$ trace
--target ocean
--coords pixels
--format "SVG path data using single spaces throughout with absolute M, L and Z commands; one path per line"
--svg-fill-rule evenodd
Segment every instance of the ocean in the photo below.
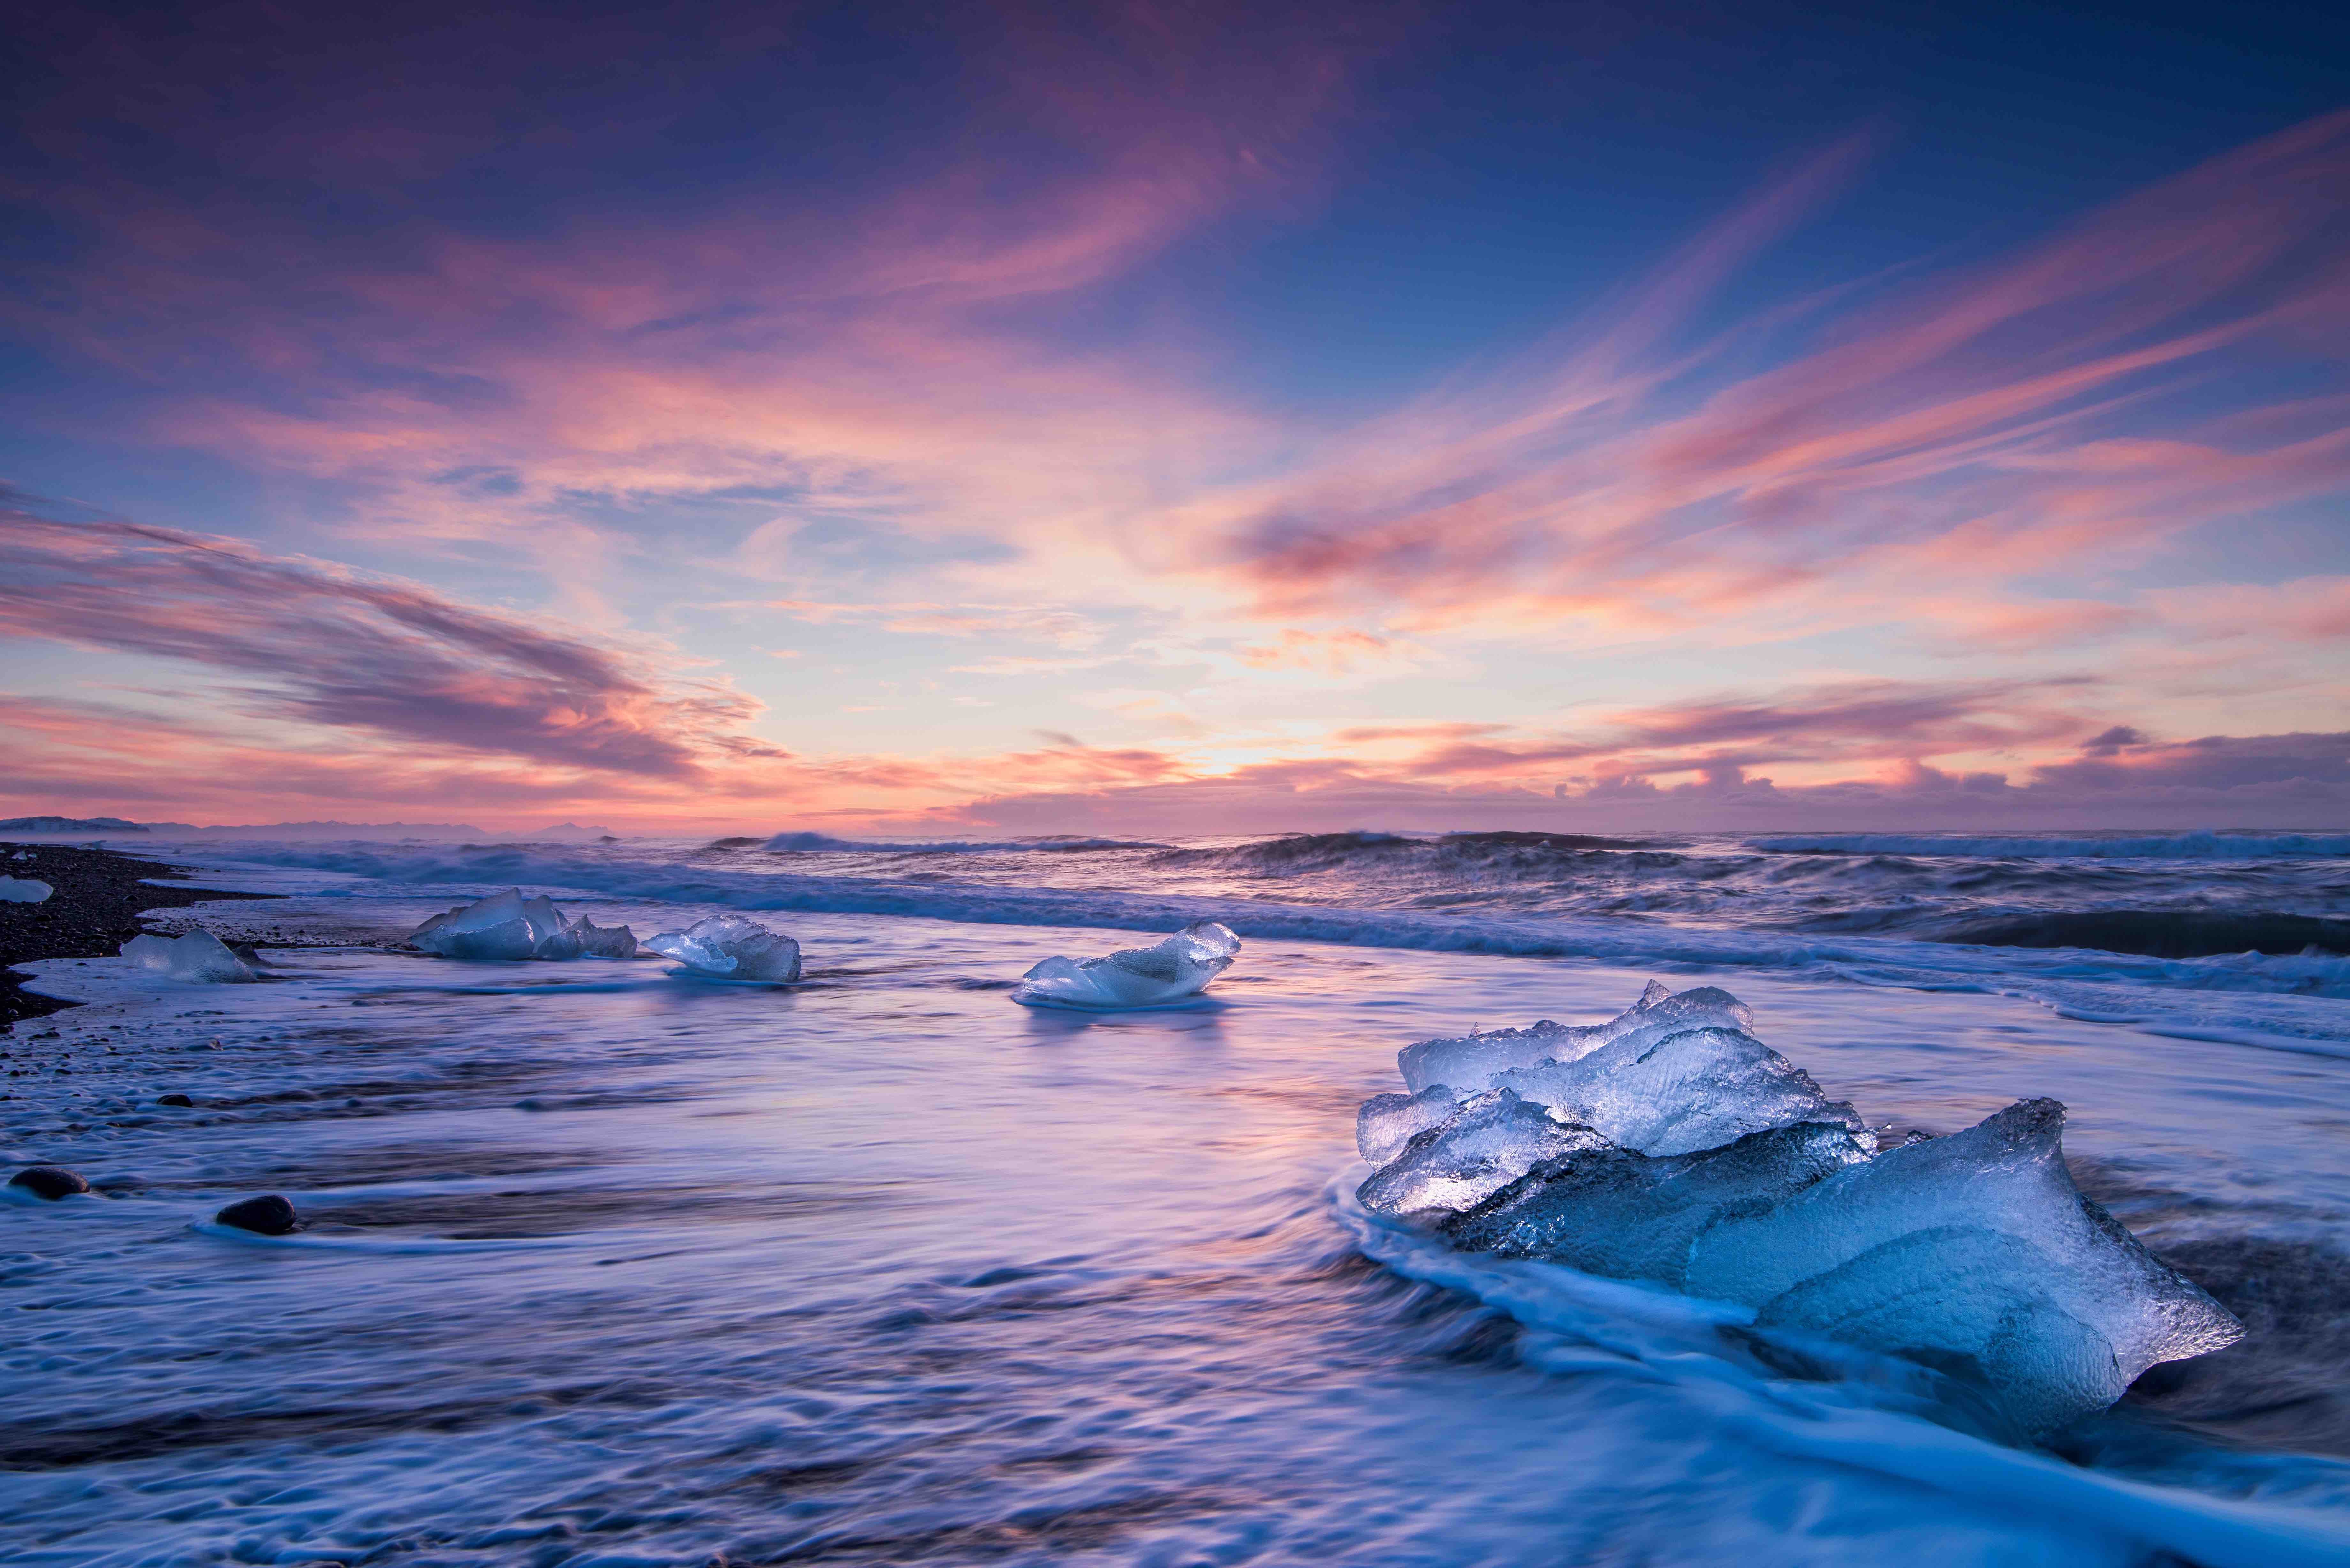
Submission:
M 2350 835 L 1628 836 L 1352 834 L 1269 839 L 881 843 L 796 833 L 764 839 L 493 845 L 139 842 L 215 885 L 290 897 L 172 911 L 155 923 L 304 936 L 255 985 L 184 985 L 112 959 L 42 962 L 39 989 L 89 1003 L 18 1026 L 0 1113 L 6 1158 L 78 1169 L 104 1197 L 0 1206 L 0 1558 L 29 1565 L 948 1563 L 2290 1564 L 2350 1561 Z M 1649 980 L 1734 992 L 1764 1039 L 1877 1124 L 1949 1133 L 2035 1095 L 2065 1102 L 2065 1147 L 2082 1188 L 2245 1322 L 2240 1345 L 2150 1372 L 2115 1409 L 2027 1443 L 1935 1385 L 1862 1357 L 1798 1366 L 1757 1345 L 1738 1309 L 1539 1264 L 1461 1253 L 1356 1205 L 1355 1107 L 1399 1085 L 1396 1052 L 1432 1035 L 1619 1013 Z M 426 959 L 393 945 L 428 914 L 512 885 L 640 936 L 740 910 L 800 940 L 808 974 L 793 989 L 697 981 L 652 961 L 494 964 Z M 1012 982 L 1047 954 L 1094 955 L 1203 919 L 1229 924 L 1244 946 L 1201 1002 L 1100 1015 L 1012 1005 Z M 262 1191 L 290 1197 L 310 1228 L 264 1239 L 212 1221 L 222 1204 Z

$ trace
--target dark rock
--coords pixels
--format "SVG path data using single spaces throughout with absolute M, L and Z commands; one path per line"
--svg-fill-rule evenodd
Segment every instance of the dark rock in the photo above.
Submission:
M 185 1094 L 172 1093 L 161 1096 L 156 1103 L 161 1106 L 191 1108 L 193 1105 L 192 1098 Z
M 215 1217 L 218 1223 L 260 1234 L 275 1236 L 291 1233 L 299 1227 L 298 1216 L 290 1202 L 281 1195 L 270 1194 L 244 1199 L 224 1207 Z
M 20 1171 L 10 1179 L 8 1185 L 27 1189 L 43 1199 L 57 1200 L 67 1196 L 89 1192 L 89 1184 L 78 1174 L 62 1168 L 48 1166 L 36 1166 Z

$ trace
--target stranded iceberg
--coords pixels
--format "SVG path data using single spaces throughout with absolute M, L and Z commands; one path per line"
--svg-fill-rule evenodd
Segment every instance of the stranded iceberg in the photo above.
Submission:
M 255 970 L 210 932 L 198 929 L 174 939 L 148 933 L 131 939 L 120 949 L 120 955 L 179 981 L 200 983 L 246 982 L 259 979 Z
M 1118 950 L 1105 957 L 1079 960 L 1055 955 L 1032 966 L 1012 993 L 1012 1001 L 1029 1006 L 1113 1010 L 1163 1006 L 1195 995 L 1231 965 L 1242 944 L 1236 935 L 1223 925 L 1210 921 L 1192 924 L 1151 947 Z
M 496 961 L 572 960 L 585 957 L 629 958 L 636 955 L 637 943 L 629 927 L 598 928 L 583 917 L 573 922 L 545 895 L 525 899 L 518 889 L 512 888 L 426 919 L 408 939 L 411 946 L 446 958 Z
M 1754 1308 L 1757 1327 L 1807 1333 L 1923 1362 L 1986 1388 L 2021 1427 L 2041 1432 L 2113 1403 L 2147 1366 L 2217 1350 L 2241 1336 L 2241 1325 L 2200 1289 L 2151 1256 L 2118 1221 L 2075 1189 L 2061 1156 L 2064 1106 L 2046 1098 L 2021 1102 L 1958 1134 L 1883 1147 L 1856 1114 L 1751 1033 L 1752 1013 L 1727 992 L 1708 986 L 1675 994 L 1652 982 L 1638 1005 L 1607 1024 L 1573 1028 L 1548 1023 L 1412 1045 L 1399 1059 L 1410 1093 L 1376 1096 L 1358 1113 L 1358 1148 L 1376 1171 L 1357 1190 L 1366 1209 L 1434 1230 L 1458 1247 L 1659 1284 Z
M 681 932 L 660 932 L 641 944 L 649 950 L 679 961 L 689 973 L 704 977 L 773 983 L 795 983 L 802 976 L 801 950 L 795 939 L 773 931 L 739 915 L 728 914 L 703 919 Z

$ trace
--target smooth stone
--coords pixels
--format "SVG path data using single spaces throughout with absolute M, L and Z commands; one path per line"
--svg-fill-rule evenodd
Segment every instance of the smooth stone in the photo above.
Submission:
M 50 1166 L 36 1166 L 18 1172 L 9 1179 L 9 1186 L 26 1189 L 43 1199 L 57 1200 L 67 1196 L 88 1193 L 90 1186 L 81 1176 L 66 1168 Z
M 260 1234 L 275 1236 L 290 1233 L 298 1228 L 298 1218 L 291 1203 L 282 1196 L 270 1194 L 240 1200 L 223 1208 L 214 1218 L 218 1223 Z

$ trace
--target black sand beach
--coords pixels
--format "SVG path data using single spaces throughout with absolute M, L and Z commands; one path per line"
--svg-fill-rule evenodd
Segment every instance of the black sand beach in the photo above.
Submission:
M 111 955 L 145 928 L 139 917 L 145 910 L 179 908 L 208 900 L 275 898 L 276 895 L 154 885 L 155 878 L 183 882 L 189 874 L 171 865 L 110 850 L 14 843 L 0 845 L 0 873 L 49 883 L 56 891 L 40 904 L 0 903 L 0 1026 L 50 1013 L 73 1004 L 24 992 L 14 965 L 36 960 Z

